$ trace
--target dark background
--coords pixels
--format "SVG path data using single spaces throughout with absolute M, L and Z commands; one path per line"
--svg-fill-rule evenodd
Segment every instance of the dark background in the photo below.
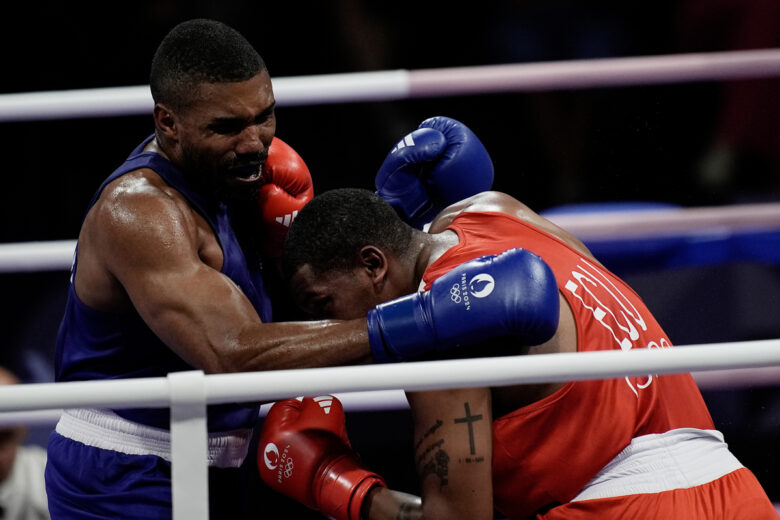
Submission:
M 134 2 L 14 2 L 6 6 L 0 24 L 2 63 L 1 93 L 147 84 L 150 59 L 161 38 L 174 24 L 192 17 L 216 18 L 237 28 L 259 49 L 273 77 L 394 69 L 408 69 L 780 47 L 780 3 L 774 0 L 688 0 L 645 3 L 559 1 L 429 2 L 336 0 L 329 2 L 138 1 Z M 317 192 L 344 186 L 372 188 L 374 173 L 393 144 L 426 117 L 443 114 L 460 120 L 474 130 L 491 153 L 496 169 L 495 189 L 509 192 L 538 211 L 573 202 L 661 201 L 690 207 L 780 200 L 780 79 L 766 79 L 639 87 L 481 95 L 385 102 L 278 108 L 278 136 L 293 146 L 310 166 Z M 150 115 L 125 117 L 0 123 L 4 155 L 0 242 L 76 239 L 83 212 L 96 187 L 153 128 Z M 775 265 L 733 264 L 659 271 L 650 269 L 622 273 L 644 298 L 676 344 L 780 337 L 779 272 Z M 6 337 L 0 349 L 0 363 L 14 368 L 27 381 L 51 381 L 52 344 L 64 300 L 67 273 L 0 274 L 2 326 Z M 757 473 L 775 501 L 780 501 L 776 443 L 780 426 L 780 407 L 776 388 L 705 393 L 717 423 L 740 458 Z M 403 412 L 354 415 L 355 444 L 364 447 L 368 458 L 392 476 L 391 462 L 407 458 L 408 416 Z M 368 435 L 364 424 L 382 424 L 381 433 Z

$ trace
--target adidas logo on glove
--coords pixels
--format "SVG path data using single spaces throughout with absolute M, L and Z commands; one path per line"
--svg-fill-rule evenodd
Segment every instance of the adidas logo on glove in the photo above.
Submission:
M 298 214 L 298 210 L 294 210 L 291 214 L 286 214 L 283 216 L 275 217 L 276 222 L 281 224 L 286 227 L 290 227 L 293 220 Z
M 333 400 L 333 396 L 327 395 L 329 396 L 324 396 L 314 397 L 313 400 L 318 403 L 323 410 L 325 414 L 329 414 L 332 404 Z
M 329 414 L 332 406 L 334 397 L 331 395 L 321 396 L 313 397 L 312 400 L 318 403 L 323 410 L 325 414 Z M 299 396 L 295 398 L 299 401 L 303 401 L 303 396 Z
M 394 153 L 399 150 L 406 147 L 411 146 L 415 146 L 414 140 L 411 134 L 408 134 L 400 141 L 397 144 L 391 151 L 390 153 Z

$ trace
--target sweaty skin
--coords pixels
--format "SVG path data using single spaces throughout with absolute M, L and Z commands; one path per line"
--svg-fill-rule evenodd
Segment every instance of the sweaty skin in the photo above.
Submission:
M 74 280 L 75 291 L 84 304 L 99 311 L 122 313 L 135 307 L 147 324 L 173 351 L 191 365 L 209 373 L 323 366 L 369 361 L 370 351 L 365 320 L 273 323 L 262 323 L 250 302 L 230 279 L 219 272 L 223 262 L 221 247 L 209 225 L 176 190 L 172 189 L 154 171 L 142 169 L 126 174 L 107 185 L 87 215 L 79 235 L 78 264 Z M 275 132 L 274 97 L 268 72 L 264 71 L 245 82 L 202 84 L 194 102 L 178 113 L 158 103 L 153 111 L 158 135 L 147 150 L 162 154 L 175 164 L 200 164 L 204 179 L 229 191 L 257 187 L 261 166 Z

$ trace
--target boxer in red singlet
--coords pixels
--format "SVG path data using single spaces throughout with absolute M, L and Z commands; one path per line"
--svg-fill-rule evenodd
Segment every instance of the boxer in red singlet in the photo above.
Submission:
M 493 518 L 494 507 L 508 518 L 567 519 L 777 519 L 777 514 L 755 476 L 730 453 L 690 375 L 652 375 L 605 380 L 408 393 L 415 429 L 415 460 L 420 478 L 422 500 L 376 485 L 362 503 L 362 518 Z M 554 338 L 538 346 L 521 345 L 525 354 L 648 348 L 673 348 L 670 340 L 639 297 L 630 287 L 600 264 L 580 241 L 505 193 L 485 192 L 446 208 L 431 224 L 427 234 L 416 230 L 409 241 L 400 245 L 387 236 L 371 236 L 377 221 L 388 213 L 372 213 L 377 197 L 361 190 L 336 190 L 317 197 L 299 213 L 285 244 L 285 267 L 300 306 L 314 316 L 346 319 L 362 315 L 379 302 L 403 294 L 411 286 L 426 290 L 434 280 L 466 261 L 520 247 L 537 255 L 553 270 L 559 290 L 560 320 Z M 491 280 L 475 276 L 452 286 L 451 298 L 473 302 L 490 289 Z M 343 244 L 341 259 L 324 258 L 320 251 L 327 243 Z M 363 241 L 343 237 L 357 228 L 366 229 Z M 358 221 L 345 232 L 344 221 Z

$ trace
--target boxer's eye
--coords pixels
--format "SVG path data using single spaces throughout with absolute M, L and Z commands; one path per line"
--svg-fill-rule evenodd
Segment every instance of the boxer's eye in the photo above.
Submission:
M 220 119 L 211 123 L 208 127 L 212 132 L 223 135 L 232 135 L 240 133 L 243 129 L 245 124 L 244 121 L 235 119 Z
M 275 118 L 275 105 L 272 105 L 262 112 L 256 116 L 253 122 L 255 124 L 263 124 L 267 123 L 271 121 Z

